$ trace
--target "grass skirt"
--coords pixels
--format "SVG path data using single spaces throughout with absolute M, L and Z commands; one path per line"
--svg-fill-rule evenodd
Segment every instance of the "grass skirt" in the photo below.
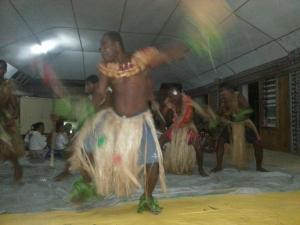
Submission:
M 113 194 L 120 196 L 128 196 L 135 192 L 137 189 L 142 187 L 140 174 L 144 171 L 144 178 L 146 174 L 147 148 L 141 148 L 141 142 L 143 134 L 143 125 L 148 125 L 155 140 L 156 149 L 158 158 L 159 168 L 159 173 L 161 188 L 165 191 L 164 170 L 162 163 L 162 155 L 159 143 L 156 137 L 156 133 L 151 113 L 148 111 L 133 117 L 128 118 L 119 116 L 110 108 L 98 112 L 93 119 L 87 121 L 84 125 L 75 139 L 73 145 L 73 154 L 70 160 L 71 166 L 71 170 L 75 170 L 82 169 L 88 172 L 96 186 L 96 190 L 99 195 L 106 196 Z M 85 142 L 90 136 L 94 136 L 97 140 L 92 147 L 92 151 L 86 147 Z M 139 156 L 144 150 L 144 159 L 140 163 Z M 89 154 L 93 156 L 91 161 Z
M 246 169 L 249 164 L 250 158 L 251 157 L 249 149 L 246 144 L 245 133 L 245 123 L 243 122 L 235 122 L 231 124 L 232 130 L 232 137 L 231 150 L 230 155 L 231 153 L 232 164 L 238 169 Z
M 9 160 L 9 159 L 22 157 L 25 153 L 23 140 L 22 140 L 21 136 L 17 131 L 13 132 L 6 131 L 3 127 L 1 123 L 0 125 L 0 160 Z
M 166 144 L 166 149 L 164 152 L 164 166 L 166 171 L 171 173 L 178 174 L 191 174 L 196 164 L 196 155 L 195 150 L 193 146 L 188 144 L 189 138 L 188 133 L 190 129 L 196 129 L 195 124 L 191 123 L 186 126 L 182 128 L 173 128 L 172 132 L 172 138 L 170 144 Z

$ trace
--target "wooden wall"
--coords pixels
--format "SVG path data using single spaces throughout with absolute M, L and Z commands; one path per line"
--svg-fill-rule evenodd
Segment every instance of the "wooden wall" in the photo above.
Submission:
M 271 150 L 284 151 L 290 151 L 290 138 L 291 134 L 290 121 L 289 94 L 289 75 L 291 72 L 300 71 L 300 48 L 290 52 L 287 56 L 242 72 L 221 81 L 231 84 L 234 86 L 240 86 L 256 82 L 262 83 L 263 79 L 278 78 L 278 91 L 279 89 L 278 98 L 278 126 L 275 128 L 266 128 L 262 127 L 262 123 L 260 122 L 259 128 L 261 128 L 261 133 L 264 147 Z M 203 87 L 196 88 L 188 91 L 188 94 L 193 97 L 208 94 L 209 98 L 209 104 L 215 108 L 217 102 L 215 95 L 217 91 L 217 87 L 219 82 L 214 82 Z
M 278 119 L 276 128 L 267 128 L 262 126 L 262 122 L 260 122 L 260 130 L 264 148 L 273 150 L 282 151 L 288 152 L 290 144 L 290 124 L 289 101 L 289 77 L 287 74 L 286 76 L 282 76 L 278 78 L 278 82 L 277 105 L 277 115 Z M 260 98 L 262 102 L 262 96 L 260 90 Z M 262 81 L 260 81 L 260 86 L 262 85 Z

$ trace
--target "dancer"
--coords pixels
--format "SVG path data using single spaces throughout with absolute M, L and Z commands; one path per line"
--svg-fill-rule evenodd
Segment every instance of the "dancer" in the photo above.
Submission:
M 102 101 L 102 104 L 97 103 L 97 105 L 93 105 L 93 97 L 99 84 L 99 79 L 97 75 L 90 75 L 86 78 L 85 85 L 85 92 L 88 96 L 88 100 L 87 107 L 91 106 L 92 104 L 93 109 L 88 111 L 91 111 L 91 113 L 81 113 L 80 117 L 79 122 L 79 129 L 89 117 L 92 117 L 95 112 L 99 111 L 108 107 L 109 107 L 110 103 L 110 97 L 111 93 L 108 88 Z M 65 165 L 64 170 L 60 173 L 53 179 L 56 181 L 60 181 L 71 175 L 70 170 L 69 172 L 70 167 L 70 163 L 67 161 Z M 73 139 L 69 146 L 66 150 L 66 158 L 68 158 L 72 155 L 73 147 L 74 140 Z M 84 109 L 85 105 L 78 104 L 78 105 L 77 109 L 79 107 Z
M 223 168 L 224 144 L 228 144 L 232 141 L 232 156 L 233 162 L 236 167 L 240 169 L 244 169 L 248 160 L 245 144 L 246 141 L 252 144 L 255 150 L 256 168 L 257 171 L 266 172 L 267 170 L 262 167 L 263 155 L 263 151 L 261 139 L 256 127 L 253 123 L 249 118 L 249 116 L 252 111 L 249 107 L 248 103 L 244 96 L 243 96 L 233 88 L 225 84 L 220 87 L 220 108 L 219 112 L 223 126 L 220 136 L 217 140 L 216 150 L 217 166 L 211 171 L 214 172 L 221 171 Z
M 203 167 L 203 145 L 205 141 L 205 137 L 201 137 L 193 121 L 193 113 L 194 107 L 205 119 L 209 119 L 209 113 L 196 103 L 188 96 L 181 92 L 183 91 L 175 86 L 169 89 L 167 97 L 164 102 L 164 109 L 162 110 L 164 117 L 171 111 L 173 115 L 173 122 L 169 129 L 161 136 L 160 141 L 161 147 L 168 142 L 170 143 L 164 152 L 164 165 L 166 170 L 172 173 L 179 174 L 191 174 L 196 163 L 198 164 L 198 171 L 201 176 L 208 176 Z
M 149 108 L 149 101 L 153 100 L 153 92 L 151 86 L 151 81 L 148 74 L 148 70 L 162 63 L 168 63 L 171 59 L 175 59 L 183 56 L 186 52 L 186 48 L 173 48 L 163 52 L 151 47 L 140 50 L 132 55 L 126 54 L 122 39 L 118 32 L 109 32 L 103 35 L 101 42 L 101 50 L 103 61 L 98 67 L 101 73 L 100 81 L 96 97 L 94 100 L 96 104 L 102 102 L 108 85 L 112 87 L 112 108 L 100 111 L 92 121 L 88 121 L 84 126 L 76 140 L 76 149 L 70 161 L 72 165 L 72 169 L 83 169 L 88 172 L 90 180 L 95 183 L 97 192 L 100 195 L 106 196 L 114 193 L 118 196 L 128 196 L 142 186 L 139 177 L 140 172 L 144 171 L 144 194 L 141 196 L 138 208 L 138 212 L 142 212 L 147 209 L 154 213 L 159 213 L 161 209 L 157 201 L 153 198 L 152 193 L 159 177 L 161 182 L 161 188 L 165 190 L 164 175 L 164 171 L 160 146 L 156 136 L 155 128 Z
M 6 161 L 7 160 L 11 162 L 14 168 L 14 181 L 19 181 L 22 177 L 22 168 L 17 159 L 24 155 L 24 144 L 22 139 L 17 129 L 16 121 L 19 116 L 19 108 L 17 100 L 13 93 L 13 83 L 9 80 L 5 80 L 4 76 L 7 71 L 7 64 L 4 60 L 0 60 L 0 160 Z

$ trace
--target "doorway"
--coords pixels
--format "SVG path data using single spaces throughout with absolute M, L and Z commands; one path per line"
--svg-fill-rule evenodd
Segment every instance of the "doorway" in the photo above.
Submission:
M 258 82 L 255 82 L 248 85 L 248 98 L 250 107 L 253 109 L 253 113 L 251 114 L 250 118 L 253 122 L 259 131 L 259 122 L 260 120 L 259 115 L 260 117 L 259 108 L 259 86 Z

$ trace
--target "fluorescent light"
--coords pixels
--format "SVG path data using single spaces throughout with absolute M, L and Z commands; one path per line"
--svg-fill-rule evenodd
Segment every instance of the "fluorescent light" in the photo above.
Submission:
M 31 50 L 31 53 L 36 54 L 45 54 L 49 51 L 53 49 L 56 45 L 54 41 L 45 41 L 40 44 L 42 45 L 36 45 L 32 46 L 30 50 Z

